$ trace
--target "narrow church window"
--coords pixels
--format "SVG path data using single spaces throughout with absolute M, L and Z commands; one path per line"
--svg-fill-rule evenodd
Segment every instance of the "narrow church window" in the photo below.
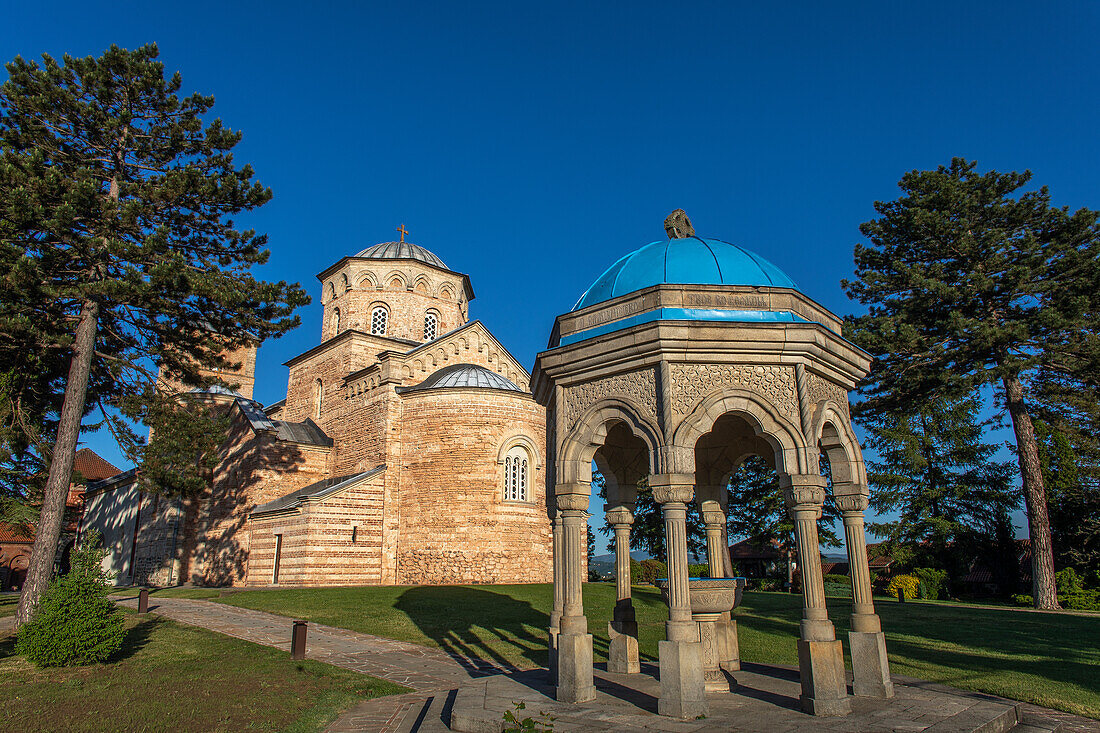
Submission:
M 319 419 L 321 415 L 322 389 L 322 381 L 318 378 L 314 383 L 314 393 L 313 397 L 314 417 L 315 419 Z
M 358 527 L 353 525 L 352 530 L 351 541 L 354 545 L 357 541 L 357 533 Z
M 519 446 L 509 451 L 505 459 L 504 490 L 504 500 L 509 501 L 528 501 L 528 457 L 525 450 Z
M 386 331 L 388 316 L 388 310 L 383 306 L 377 306 L 372 310 L 371 323 L 371 333 L 375 335 L 385 335 Z
M 282 534 L 275 534 L 275 549 L 272 582 L 273 585 L 278 584 L 282 544 L 283 538 Z
M 428 312 L 425 317 L 424 332 L 424 340 L 429 341 L 435 339 L 438 334 L 438 316 L 433 312 Z
M 340 330 L 340 324 L 341 316 L 340 311 L 337 307 L 333 312 L 332 320 L 333 326 L 333 334 L 335 335 L 339 334 Z

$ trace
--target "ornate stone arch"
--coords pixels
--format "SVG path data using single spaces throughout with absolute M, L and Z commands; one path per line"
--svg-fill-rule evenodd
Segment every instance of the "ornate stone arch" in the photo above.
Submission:
M 775 452 L 776 470 L 790 474 L 815 472 L 816 460 L 812 464 L 808 459 L 806 441 L 799 428 L 785 417 L 779 414 L 769 402 L 750 392 L 735 388 L 723 388 L 708 395 L 679 423 L 673 434 L 669 461 L 676 464 L 669 469 L 677 473 L 694 473 L 694 448 L 700 437 L 711 430 L 718 418 L 731 413 L 746 419 L 756 433 L 770 444 Z
M 833 474 L 833 488 L 836 495 L 866 493 L 867 481 L 860 445 L 845 411 L 834 401 L 830 399 L 818 403 L 810 430 L 814 445 L 818 445 L 828 457 Z
M 527 450 L 531 457 L 532 461 L 532 467 L 537 470 L 542 467 L 542 463 L 541 454 L 534 440 L 526 434 L 522 433 L 515 433 L 505 439 L 501 444 L 497 459 L 497 464 L 503 464 L 508 451 L 517 446 L 522 446 Z
M 453 284 L 449 282 L 443 282 L 438 287 L 436 294 L 437 297 L 448 300 L 455 300 L 456 298 L 455 294 L 456 290 Z
M 378 283 L 377 279 L 373 273 L 368 271 L 361 275 L 356 282 L 356 288 L 361 290 L 378 289 Z
M 644 441 L 648 453 L 651 473 L 660 472 L 660 449 L 663 439 L 659 426 L 636 405 L 626 398 L 616 397 L 601 400 L 592 405 L 584 412 L 561 442 L 556 462 L 558 493 L 575 493 L 566 487 L 578 483 L 591 485 L 591 464 L 596 451 L 602 446 L 609 430 L 617 424 L 625 424 L 633 435 Z
M 413 290 L 423 295 L 431 295 L 433 291 L 431 282 L 427 276 L 421 273 L 414 278 L 412 285 Z
M 408 279 L 404 273 L 398 270 L 394 270 L 387 274 L 383 280 L 385 289 L 402 290 L 407 290 L 409 286 Z M 399 287 L 392 286 L 395 281 L 401 282 Z

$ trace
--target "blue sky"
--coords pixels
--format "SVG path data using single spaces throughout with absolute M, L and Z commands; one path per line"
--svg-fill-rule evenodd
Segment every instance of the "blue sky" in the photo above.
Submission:
M 958 154 L 977 160 L 983 169 L 1031 169 L 1060 205 L 1099 207 L 1100 5 L 1093 3 L 692 3 L 677 7 L 667 3 L 59 3 L 7 3 L 0 26 L 0 58 L 100 54 L 111 42 L 130 48 L 155 40 L 168 69 L 182 71 L 185 88 L 216 95 L 215 113 L 245 136 L 236 153 L 276 195 L 250 222 L 271 236 L 266 278 L 299 280 L 317 295 L 316 272 L 372 243 L 393 239 L 399 223 L 452 267 L 471 276 L 477 297 L 470 308 L 528 368 L 546 343 L 551 324 L 613 260 L 663 235 L 662 218 L 675 207 L 686 208 L 700 234 L 720 237 L 757 251 L 786 271 L 812 297 L 839 314 L 853 311 L 838 282 L 852 272 L 852 249 L 875 201 L 896 198 L 896 182 L 906 170 L 932 168 Z M 318 343 L 321 307 L 315 298 L 298 330 L 260 350 L 256 397 L 269 404 L 285 395 L 286 359 Z M 86 443 L 120 464 L 126 463 L 106 435 L 90 435 Z

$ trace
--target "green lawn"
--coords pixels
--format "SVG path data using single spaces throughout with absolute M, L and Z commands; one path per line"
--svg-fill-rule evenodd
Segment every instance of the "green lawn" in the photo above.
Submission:
M 235 731 L 245 729 L 267 731 L 314 731 L 324 729 L 340 712 L 363 699 L 408 691 L 398 685 L 315 661 L 295 661 L 281 651 L 155 617 L 147 618 L 127 613 L 128 638 L 122 650 L 107 664 L 84 667 L 40 670 L 14 654 L 14 636 L 0 632 L 0 730 L 41 731 Z
M 0 597 L 0 617 L 10 616 L 15 614 L 16 609 L 18 602 L 19 596 L 15 594 L 6 594 Z
M 893 672 L 1100 718 L 1100 619 L 1080 615 L 1037 613 L 1007 608 L 971 608 L 949 605 L 881 600 L 877 607 L 886 630 Z M 231 593 L 216 601 L 441 648 L 452 653 L 525 667 L 546 664 L 546 633 L 553 594 L 549 585 L 453 587 L 374 587 L 258 590 Z M 745 661 L 797 665 L 796 641 L 801 608 L 800 597 L 781 593 L 748 592 L 737 614 L 742 657 Z M 667 615 L 658 590 L 638 585 L 634 590 L 642 657 L 654 660 Z M 585 584 L 585 603 L 597 659 L 606 659 L 608 621 L 614 602 L 613 584 Z M 830 599 L 830 607 L 839 638 L 846 640 L 849 599 Z

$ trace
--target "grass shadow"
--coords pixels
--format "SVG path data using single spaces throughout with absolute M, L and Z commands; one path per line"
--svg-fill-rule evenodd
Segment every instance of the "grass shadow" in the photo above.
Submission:
M 549 627 L 549 616 L 526 601 L 518 600 L 506 594 L 476 587 L 454 586 L 418 586 L 406 589 L 396 600 L 394 608 L 404 613 L 419 629 L 472 675 L 481 676 L 503 672 L 516 672 L 520 669 L 511 659 L 521 658 L 536 666 L 544 666 L 548 660 L 545 640 L 531 630 Z

